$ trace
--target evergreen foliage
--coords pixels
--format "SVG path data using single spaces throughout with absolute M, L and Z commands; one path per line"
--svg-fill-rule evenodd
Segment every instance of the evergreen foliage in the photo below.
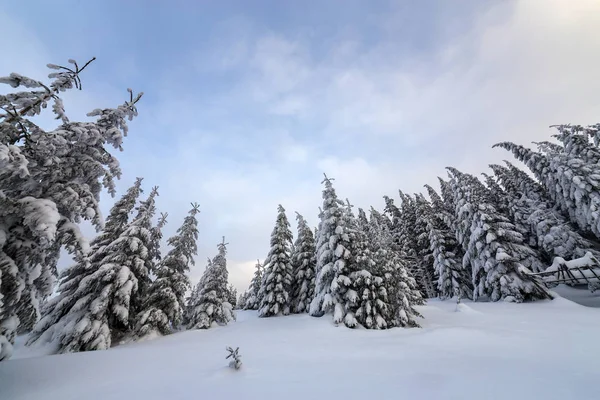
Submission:
M 292 300 L 292 312 L 297 313 L 301 313 L 308 312 L 311 302 L 314 297 L 315 285 L 315 276 L 316 256 L 315 241 L 312 230 L 301 215 L 297 213 L 298 229 L 298 233 L 291 259 L 294 280 Z
M 108 145 L 120 150 L 127 131 L 127 121 L 138 115 L 135 105 L 142 95 L 131 96 L 129 101 L 114 109 L 94 110 L 88 114 L 95 121 L 73 122 L 67 116 L 59 93 L 75 88 L 81 89 L 80 74 L 94 59 L 82 66 L 71 60 L 71 68 L 48 64 L 52 71 L 49 84 L 14 73 L 0 78 L 0 82 L 17 90 L 0 95 L 0 221 L 0 360 L 9 358 L 16 332 L 29 330 L 37 318 L 40 304 L 53 292 L 57 276 L 57 262 L 62 248 L 76 258 L 84 258 L 89 250 L 88 244 L 81 234 L 77 223 L 88 220 L 99 230 L 104 226 L 98 203 L 102 188 L 114 195 L 114 180 L 121 175 L 118 161 L 107 149 Z M 61 124 L 53 131 L 46 131 L 36 124 L 35 119 L 49 105 Z M 26 325 L 19 330 L 19 314 Z
M 468 230 L 456 232 L 456 236 L 462 244 L 465 255 L 463 259 L 463 264 L 465 268 L 469 265 L 472 270 L 472 277 L 474 289 L 473 296 L 475 300 L 481 297 L 486 297 L 493 301 L 501 300 L 519 302 L 529 300 L 551 298 L 549 293 L 542 284 L 528 274 L 524 264 L 530 257 L 535 255 L 530 248 L 523 244 L 523 236 L 515 230 L 514 226 L 508 218 L 499 213 L 490 202 L 489 194 L 478 180 L 471 176 L 449 168 L 454 178 L 450 183 L 455 194 L 456 218 L 464 222 L 461 226 L 469 226 Z
M 259 293 L 263 279 L 263 266 L 258 259 L 255 268 L 255 272 L 250 284 L 249 288 L 245 294 L 245 300 L 242 307 L 245 310 L 258 310 L 260 304 L 259 299 Z
M 283 207 L 279 204 L 277 218 L 275 226 L 272 232 L 270 241 L 271 249 L 265 261 L 265 276 L 263 279 L 263 294 L 259 308 L 259 317 L 268 317 L 278 315 L 289 315 L 291 307 L 291 300 L 293 277 L 292 278 L 293 271 L 291 261 L 292 234 L 290 230 L 290 225 L 288 221 Z
M 201 279 L 197 297 L 194 301 L 188 326 L 189 329 L 208 329 L 215 323 L 221 325 L 225 325 L 234 320 L 235 316 L 232 305 L 228 301 L 228 273 L 226 263 L 227 244 L 224 239 L 218 246 L 218 253 L 212 260 L 207 267 Z
M 199 207 L 196 203 L 192 207 L 176 235 L 170 238 L 167 242 L 171 249 L 159 265 L 156 271 L 156 279 L 151 284 L 148 297 L 145 301 L 144 308 L 138 315 L 135 335 L 139 338 L 150 337 L 158 335 L 167 335 L 171 333 L 183 322 L 184 305 L 184 297 L 191 284 L 187 275 L 191 267 L 195 264 L 194 257 L 197 253 L 198 224 L 196 216 L 199 212 Z

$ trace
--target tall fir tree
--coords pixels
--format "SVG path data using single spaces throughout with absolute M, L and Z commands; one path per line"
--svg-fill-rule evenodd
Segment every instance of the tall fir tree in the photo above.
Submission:
M 294 289 L 292 299 L 292 312 L 297 313 L 307 313 L 311 302 L 314 297 L 315 285 L 315 277 L 316 255 L 315 240 L 311 229 L 301 214 L 297 213 L 298 228 L 297 229 L 298 233 L 291 259 L 293 269 Z
M 54 291 L 57 274 L 57 264 L 62 248 L 76 258 L 85 257 L 89 246 L 77 225 L 83 220 L 89 221 L 99 230 L 104 226 L 98 202 L 103 187 L 114 196 L 114 180 L 119 178 L 121 174 L 117 158 L 107 151 L 108 145 L 122 150 L 123 137 L 127 135 L 127 121 L 138 115 L 135 105 L 141 96 L 133 96 L 124 104 L 114 109 L 94 110 L 88 114 L 95 121 L 73 122 L 67 116 L 59 93 L 75 88 L 81 89 L 80 74 L 93 60 L 81 66 L 71 59 L 72 67 L 65 67 L 47 64 L 53 71 L 49 76 L 51 83 L 45 83 L 15 73 L 0 78 L 0 82 L 18 90 L 0 95 L 0 192 L 0 286 L 0 361 L 10 357 L 15 335 L 19 327 L 19 315 L 24 318 L 26 332 L 37 317 L 39 305 Z M 60 122 L 60 126 L 48 132 L 37 125 L 35 119 L 50 102 L 52 111 Z
M 259 260 L 257 260 L 257 264 L 255 266 L 255 272 L 250 284 L 249 288 L 248 288 L 243 306 L 243 310 L 258 310 L 260 304 L 259 299 L 259 291 L 260 291 L 263 278 L 263 267 Z
M 555 206 L 548 194 L 542 186 L 523 171 L 506 161 L 506 166 L 494 165 L 490 166 L 501 184 L 509 194 L 510 210 L 511 217 L 529 230 L 529 234 L 533 237 L 546 265 L 550 265 L 554 257 L 560 257 L 570 259 L 582 257 L 589 251 L 598 256 L 598 243 L 585 238 L 578 233 L 576 229 Z
M 287 315 L 290 313 L 292 296 L 293 272 L 293 268 L 291 262 L 291 257 L 292 235 L 289 223 L 283 207 L 279 205 L 276 223 L 271 235 L 270 243 L 271 247 L 270 251 L 265 262 L 265 272 L 266 276 L 263 280 L 263 294 L 259 308 L 259 317 L 268 317 L 282 314 Z
M 228 301 L 228 292 L 227 288 L 228 282 L 228 273 L 226 264 L 227 244 L 224 239 L 218 246 L 218 254 L 214 257 L 205 271 L 201 280 L 201 285 L 198 292 L 188 325 L 188 329 L 208 329 L 215 323 L 221 325 L 225 325 L 234 320 L 235 316 L 232 305 Z
M 421 193 L 414 196 L 416 219 L 414 229 L 414 234 L 416 238 L 416 252 L 418 259 L 419 277 L 420 275 L 424 294 L 429 298 L 435 298 L 438 294 L 436 282 L 437 280 L 437 273 L 434 267 L 434 256 L 431 248 L 428 225 L 428 221 L 432 216 L 433 210 L 430 204 Z
M 135 334 L 139 338 L 150 337 L 158 335 L 167 335 L 173 332 L 183 321 L 183 315 L 185 306 L 184 297 L 191 284 L 187 275 L 191 267 L 195 264 L 194 257 L 197 253 L 198 223 L 196 215 L 200 212 L 198 204 L 192 204 L 192 207 L 175 236 L 169 238 L 167 242 L 171 249 L 159 265 L 156 271 L 156 278 L 150 287 L 149 294 L 144 304 L 144 308 L 138 315 Z
M 350 234 L 345 215 L 345 205 L 337 196 L 332 184 L 332 180 L 326 176 L 322 183 L 326 186 L 322 194 L 323 202 L 322 209 L 319 214 L 320 220 L 316 242 L 316 271 L 315 296 L 310 305 L 309 312 L 311 316 L 319 317 L 329 313 L 333 313 L 335 323 L 341 322 L 345 316 L 344 301 L 339 290 L 338 280 L 347 276 L 348 271 L 347 267 L 352 261 L 352 255 L 350 251 Z
M 470 226 L 469 232 L 459 232 L 457 236 L 462 243 L 465 255 L 463 260 L 471 266 L 474 290 L 473 295 L 475 300 L 482 297 L 486 297 L 493 301 L 503 300 L 517 302 L 539 299 L 548 299 L 552 297 L 543 285 L 527 273 L 523 264 L 533 253 L 530 248 L 524 245 L 522 235 L 516 231 L 514 226 L 506 217 L 499 213 L 489 201 L 487 195 L 480 182 L 473 177 L 450 168 L 452 174 L 454 178 L 451 184 L 455 193 L 456 215 L 458 219 L 464 218 L 469 219 L 464 222 Z
M 63 271 L 57 291 L 57 295 L 44 304 L 40 321 L 36 324 L 28 340 L 30 344 L 40 339 L 43 334 L 47 332 L 47 336 L 51 336 L 58 322 L 67 316 L 82 296 L 92 295 L 93 286 L 87 286 L 89 292 L 82 291 L 82 281 L 86 282 L 100 267 L 100 263 L 108 255 L 107 247 L 119 237 L 127 227 L 130 216 L 142 191 L 141 186 L 142 178 L 137 178 L 134 184 L 113 206 L 106 220 L 104 228 L 91 242 L 91 248 L 87 256 L 76 257 L 76 263 Z
M 387 328 L 398 326 L 405 327 L 418 327 L 417 318 L 422 316 L 413 306 L 422 303 L 421 295 L 417 288 L 414 278 L 410 277 L 398 254 L 393 249 L 393 238 L 385 217 L 371 207 L 369 223 L 367 227 L 372 256 L 372 287 L 369 291 L 373 300 L 369 303 L 364 301 L 364 291 L 362 306 L 367 315 L 371 313 L 371 318 L 363 323 L 368 327 Z M 375 314 L 375 310 L 380 310 L 378 318 Z M 361 317 L 363 312 L 358 312 Z
M 237 289 L 231 284 L 228 285 L 227 295 L 228 301 L 231 305 L 233 309 L 237 309 L 237 302 L 238 298 L 237 293 Z
M 462 260 L 464 255 L 453 234 L 451 229 L 447 223 L 451 218 L 447 209 L 442 199 L 432 187 L 426 186 L 431 200 L 432 208 L 432 212 L 428 215 L 427 224 L 430 247 L 433 254 L 433 264 L 438 276 L 437 286 L 439 297 L 443 299 L 451 298 L 455 296 L 465 298 L 472 298 L 472 292 L 471 273 L 463 267 Z
M 583 159 L 573 156 L 565 151 L 549 153 L 536 152 L 519 145 L 508 142 L 503 142 L 496 145 L 512 152 L 515 157 L 526 165 L 543 185 L 559 208 L 569 216 L 570 221 L 577 225 L 584 232 L 590 232 L 600 239 L 600 215 L 597 211 L 600 207 L 600 165 L 588 163 Z
M 62 318 L 39 333 L 40 339 L 47 334 L 50 340 L 56 344 L 56 351 L 61 353 L 83 351 L 100 350 L 109 348 L 113 341 L 117 341 L 130 331 L 140 303 L 138 282 L 146 280 L 151 264 L 148 247 L 152 239 L 152 218 L 155 212 L 155 198 L 158 190 L 154 188 L 148 198 L 139 205 L 137 215 L 118 237 L 105 248 L 106 257 L 99 263 L 99 267 L 81 281 L 73 295 L 77 300 Z

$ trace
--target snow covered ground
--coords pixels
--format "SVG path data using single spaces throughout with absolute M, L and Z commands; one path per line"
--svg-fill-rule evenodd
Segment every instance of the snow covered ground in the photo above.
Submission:
M 52 400 L 161 399 L 360 399 L 577 399 L 599 399 L 600 309 L 581 306 L 563 298 L 552 301 L 523 304 L 466 302 L 456 311 L 456 303 L 433 300 L 420 309 L 425 316 L 422 329 L 395 329 L 387 331 L 352 330 L 332 325 L 330 318 L 315 319 L 305 315 L 259 319 L 254 312 L 238 312 L 238 321 L 228 326 L 202 331 L 189 331 L 152 341 L 121 346 L 101 352 L 31 357 L 40 351 L 18 348 L 14 359 L 0 364 L 0 399 Z M 238 372 L 227 367 L 225 346 L 241 347 L 243 366 Z

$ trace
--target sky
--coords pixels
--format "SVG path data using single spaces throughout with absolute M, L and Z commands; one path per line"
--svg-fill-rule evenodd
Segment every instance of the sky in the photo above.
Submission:
M 599 122 L 600 4 L 597 0 L 393 0 L 249 1 L 61 0 L 0 1 L 1 76 L 14 72 L 44 80 L 48 73 L 46 63 L 65 64 L 70 57 L 81 62 L 98 57 L 82 74 L 83 89 L 63 95 L 70 120 L 86 119 L 85 114 L 95 108 L 116 107 L 127 98 L 126 88 L 145 92 L 119 158 L 124 173 L 118 184 L 118 197 L 141 175 L 147 195 L 152 186 L 159 186 L 158 211 L 169 213 L 164 239 L 174 234 L 193 202 L 200 203 L 198 257 L 190 277 L 197 282 L 223 235 L 228 243 L 229 280 L 241 291 L 247 287 L 257 260 L 266 258 L 278 204 L 283 204 L 295 232 L 297 211 L 316 227 L 324 173 L 333 178 L 338 195 L 358 207 L 383 209 L 383 195 L 398 198 L 398 189 L 410 194 L 423 191 L 423 184 L 436 185 L 438 176 L 445 177 L 447 165 L 475 174 L 486 172 L 487 166 L 512 157 L 503 150 L 490 148 L 494 143 L 509 140 L 524 144 L 550 138 L 550 125 L 561 123 L 589 124 Z M 115 199 L 104 193 L 100 202 L 105 216 Z M 83 229 L 91 239 L 95 231 L 86 225 Z

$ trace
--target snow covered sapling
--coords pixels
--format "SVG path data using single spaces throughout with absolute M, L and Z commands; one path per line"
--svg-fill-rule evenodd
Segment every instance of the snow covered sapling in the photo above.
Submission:
M 235 350 L 231 347 L 227 347 L 226 349 L 229 353 L 229 355 L 225 358 L 227 359 L 232 358 L 232 359 L 229 363 L 229 367 L 237 370 L 241 367 L 242 363 L 241 360 L 241 356 L 239 353 L 239 348 L 238 346 Z

